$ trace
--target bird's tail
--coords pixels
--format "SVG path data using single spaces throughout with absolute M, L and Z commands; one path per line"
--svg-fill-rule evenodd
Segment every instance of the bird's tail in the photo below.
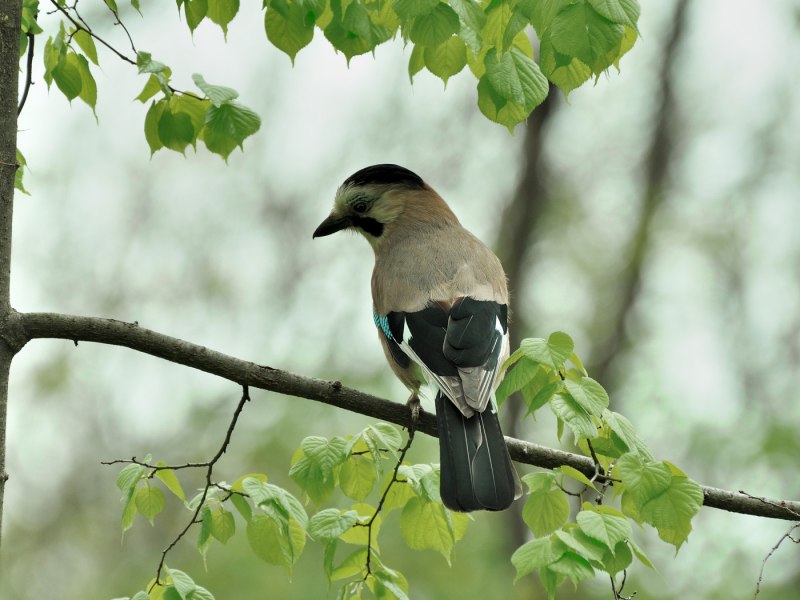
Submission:
M 439 392 L 436 397 L 436 410 L 439 436 L 440 456 L 440 492 L 443 503 L 452 510 L 466 512 L 477 510 L 505 510 L 521 493 L 521 484 L 511 461 L 500 426 L 494 403 L 490 401 L 485 411 L 466 418 L 446 396 Z

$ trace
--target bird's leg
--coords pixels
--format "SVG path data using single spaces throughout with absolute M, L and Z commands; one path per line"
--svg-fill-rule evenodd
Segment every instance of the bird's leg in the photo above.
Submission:
M 418 423 L 421 409 L 421 404 L 417 391 L 415 390 L 408 399 L 406 403 L 410 410 L 411 414 L 410 425 L 408 430 L 410 437 L 413 437 Z

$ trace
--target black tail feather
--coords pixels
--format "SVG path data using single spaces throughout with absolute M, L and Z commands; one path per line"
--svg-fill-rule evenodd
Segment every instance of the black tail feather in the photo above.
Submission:
M 478 413 L 467 419 L 447 397 L 440 393 L 436 396 L 436 411 L 439 435 L 440 457 L 440 492 L 443 503 L 452 510 L 467 512 L 477 510 L 488 510 L 495 511 L 507 509 L 520 492 L 519 479 L 511 462 L 495 409 L 491 401 L 483 413 Z

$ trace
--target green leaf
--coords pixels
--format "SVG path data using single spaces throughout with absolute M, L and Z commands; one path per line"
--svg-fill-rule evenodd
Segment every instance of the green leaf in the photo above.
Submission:
M 594 380 L 588 377 L 582 377 L 578 383 L 569 379 L 564 382 L 567 390 L 574 400 L 584 408 L 588 414 L 599 417 L 608 405 L 609 401 L 608 394 L 600 384 Z
M 643 459 L 652 461 L 653 457 L 645 442 L 637 435 L 632 424 L 627 418 L 620 414 L 609 410 L 604 410 L 601 417 L 613 432 L 623 443 L 627 447 L 628 451 L 639 454 Z
M 159 122 L 164 112 L 168 105 L 168 101 L 164 98 L 156 102 L 152 102 L 145 118 L 144 129 L 145 137 L 151 151 L 151 156 L 158 150 L 164 147 L 164 145 L 160 138 L 158 128 Z
M 478 105 L 480 110 L 488 119 L 506 126 L 512 133 L 515 126 L 519 123 L 525 120 L 529 116 L 529 112 L 516 103 L 507 101 L 498 95 L 485 75 L 480 78 L 477 88 L 478 92 Z
M 637 0 L 587 0 L 598 13 L 612 22 L 627 25 L 636 30 L 636 24 L 640 15 L 641 10 Z
M 350 554 L 336 567 L 331 572 L 329 578 L 332 582 L 358 575 L 362 573 L 365 568 L 367 552 L 367 547 L 357 549 Z
M 603 566 L 603 570 L 607 571 L 612 576 L 621 571 L 623 571 L 629 567 L 632 561 L 632 552 L 627 542 L 618 542 L 612 551 L 608 549 L 600 561 Z
M 335 469 L 346 460 L 345 441 L 341 438 L 336 437 L 329 441 L 321 437 L 312 436 L 304 439 L 301 443 L 300 453 L 296 462 L 293 458 L 293 464 L 288 475 L 301 487 L 316 504 L 324 502 L 334 490 L 335 484 Z
M 537 34 L 540 39 L 544 36 L 545 32 L 550 26 L 555 17 L 562 9 L 575 3 L 575 0 L 549 0 L 546 2 L 537 1 L 532 4 L 530 15 L 532 24 Z
M 173 112 L 169 106 L 162 113 L 159 119 L 157 127 L 158 136 L 164 147 L 184 154 L 184 152 L 187 146 L 193 143 L 197 135 L 192 123 L 190 116 L 184 112 Z
M 135 494 L 131 493 L 126 499 L 125 507 L 124 507 L 121 520 L 121 526 L 123 535 L 133 524 L 137 513 L 137 509 L 135 499 Z
M 78 45 L 84 53 L 95 65 L 99 65 L 96 47 L 92 37 L 85 29 L 78 29 L 73 35 L 73 39 Z
M 615 472 L 625 486 L 626 493 L 630 494 L 639 508 L 650 499 L 655 497 L 666 491 L 669 487 L 672 479 L 672 475 L 669 469 L 664 463 L 645 459 L 636 454 L 629 453 L 622 456 L 617 462 Z
M 184 600 L 189 600 L 189 597 L 197 591 L 197 587 L 192 578 L 182 571 L 176 569 L 166 568 L 167 572 L 172 583 L 179 595 Z
M 560 559 L 566 550 L 565 546 L 558 542 L 554 542 L 547 538 L 530 540 L 518 548 L 511 556 L 511 561 L 516 570 L 515 583 L 524 576 L 534 571 L 547 566 Z
M 172 91 L 169 86 L 169 81 L 171 74 L 171 70 L 167 66 L 164 70 L 157 73 L 150 74 L 144 87 L 140 93 L 135 99 L 143 103 L 151 98 L 161 90 L 168 97 L 172 95 Z
M 329 542 L 337 538 L 343 533 L 352 528 L 358 518 L 358 514 L 353 510 L 344 511 L 333 508 L 329 508 L 320 511 L 313 516 L 309 521 L 308 530 L 309 534 L 315 539 L 324 543 Z
M 115 1 L 116 0 L 104 0 L 105 3 L 109 9 L 115 13 L 119 12 L 118 11 L 117 5 Z
M 224 105 L 210 107 L 207 113 L 203 137 L 204 142 L 209 151 L 221 155 L 225 160 L 237 146 L 241 148 L 245 139 L 260 129 L 260 117 L 248 108 L 234 103 L 222 104 Z
M 169 70 L 167 66 L 160 62 L 153 60 L 151 53 L 141 51 L 137 53 L 137 65 L 139 74 L 148 73 L 154 74 L 159 73 L 163 73 Z
M 587 438 L 591 439 L 597 437 L 597 428 L 591 417 L 575 400 L 572 396 L 566 393 L 560 393 L 553 396 L 550 401 L 550 406 L 554 414 L 565 423 L 572 431 L 576 438 Z
M 402 508 L 409 500 L 417 495 L 412 485 L 399 480 L 393 484 L 386 496 L 383 507 L 383 513 L 386 514 L 398 508 Z
M 129 600 L 150 600 L 150 597 L 147 592 L 143 591 L 139 591 Z
M 556 15 L 550 27 L 551 42 L 556 51 L 578 59 L 590 67 L 595 74 L 599 74 L 614 62 L 614 57 L 608 58 L 621 43 L 624 33 L 623 26 L 610 22 L 598 14 L 590 4 L 578 3 L 565 8 Z
M 530 112 L 547 97 L 548 84 L 546 79 L 535 62 L 518 48 L 512 47 L 510 51 L 499 55 L 495 49 L 490 49 L 484 60 L 486 74 L 490 83 L 499 96 L 506 100 L 522 106 L 525 111 Z
M 439 4 L 441 0 L 392 0 L 392 6 L 395 12 L 400 16 L 404 22 L 419 16 L 431 13 Z
M 377 542 L 378 536 L 382 523 L 382 518 L 380 514 L 376 515 L 372 523 L 372 532 L 370 537 L 368 534 L 368 528 L 363 526 L 355 526 L 340 534 L 339 539 L 349 544 L 364 545 L 372 544 L 373 549 L 377 549 Z M 367 503 L 356 503 L 350 508 L 357 513 L 358 517 L 357 521 L 362 525 L 366 525 L 375 514 L 375 508 Z
M 481 9 L 478 3 L 468 0 L 450 0 L 450 7 L 458 14 L 461 24 L 461 30 L 459 34 L 475 55 L 480 54 L 483 44 L 483 40 L 481 32 L 486 22 L 486 15 Z
M 609 552 L 609 548 L 603 543 L 592 538 L 587 535 L 579 528 L 573 525 L 568 529 L 556 531 L 555 534 L 566 546 L 579 555 L 589 560 L 600 561 Z
M 554 470 L 591 488 L 598 491 L 590 479 L 580 471 L 568 465 L 563 465 Z
M 655 571 L 655 567 L 649 559 L 644 552 L 633 540 L 629 539 L 628 543 L 632 550 L 634 554 L 641 563 Z
M 688 537 L 692 529 L 691 520 L 700 509 L 703 502 L 703 491 L 697 483 L 686 477 L 673 475 L 668 488 L 660 494 L 644 503 L 640 509 L 641 517 L 656 528 L 661 539 L 675 546 L 677 551 Z
M 520 345 L 526 356 L 555 370 L 559 370 L 563 368 L 563 364 L 572 354 L 574 348 L 574 344 L 570 336 L 562 332 L 553 332 L 547 340 L 536 338 L 529 338 L 522 341 Z
M 523 355 L 522 355 L 506 373 L 496 390 L 496 397 L 498 405 L 502 405 L 506 398 L 512 394 L 520 390 L 531 382 L 537 375 L 539 371 L 539 364 Z
M 256 555 L 267 563 L 282 566 L 290 573 L 292 566 L 302 551 L 302 546 L 296 546 L 299 540 L 295 539 L 290 528 L 292 524 L 275 517 L 274 513 L 263 514 L 259 513 L 254 515 L 247 525 L 247 536 L 249 544 Z
M 467 59 L 466 46 L 463 40 L 457 36 L 452 36 L 445 42 L 435 47 L 425 47 L 424 54 L 425 65 L 431 73 L 442 79 L 445 85 L 450 77 L 460 72 L 466 65 Z
M 425 67 L 424 48 L 423 46 L 414 45 L 409 60 L 408 71 L 410 80 L 413 84 L 413 77 Z
M 400 518 L 400 526 L 402 535 L 409 547 L 415 550 L 422 550 L 431 549 L 440 552 L 450 564 L 455 538 L 452 521 L 448 519 L 445 508 L 441 503 L 424 500 L 418 497 L 410 499 L 403 509 Z
M 585 534 L 613 549 L 619 543 L 629 539 L 632 532 L 630 522 L 622 513 L 612 508 L 603 505 L 595 506 L 585 503 L 582 510 L 577 515 L 576 520 L 580 528 Z
M 571 91 L 579 87 L 592 77 L 592 69 L 577 58 L 559 53 L 552 46 L 550 33 L 548 32 L 540 38 L 539 62 L 543 74 L 563 91 L 568 96 Z
M 265 16 L 265 29 L 268 40 L 275 46 L 289 56 L 293 65 L 297 52 L 306 46 L 312 41 L 314 33 L 314 20 L 307 18 L 308 13 L 298 4 L 293 2 L 289 3 L 284 0 L 273 0 L 268 7 Z
M 227 33 L 227 27 L 239 11 L 239 0 L 208 0 L 207 17 L 213 22 L 220 26 L 226 37 Z
M 349 497 L 357 501 L 361 501 L 365 499 L 373 489 L 377 474 L 375 462 L 371 457 L 359 455 L 352 455 L 348 459 L 342 466 L 339 473 L 339 480 L 342 491 Z
M 192 77 L 195 84 L 207 97 L 214 105 L 218 107 L 235 99 L 240 95 L 237 91 L 229 87 L 208 84 L 200 74 L 195 73 Z
M 173 470 L 169 469 L 161 469 L 156 471 L 155 476 L 164 483 L 169 490 L 182 501 L 185 501 L 185 494 L 178 479 Z M 166 466 L 166 462 L 158 461 L 155 466 Z
M 16 148 L 16 161 L 19 166 L 18 167 L 15 172 L 15 188 L 24 194 L 29 195 L 28 191 L 25 188 L 23 182 L 23 176 L 26 165 L 26 160 L 20 150 Z
M 221 507 L 211 510 L 211 518 L 210 529 L 211 535 L 225 545 L 229 539 L 235 534 L 235 523 L 233 515 L 231 512 Z
M 453 9 L 443 2 L 439 2 L 431 12 L 415 18 L 409 34 L 412 41 L 423 46 L 435 47 L 444 42 L 459 31 L 460 27 L 459 17 Z
M 58 87 L 67 98 L 70 101 L 79 96 L 81 92 L 83 79 L 81 73 L 78 60 L 77 55 L 73 53 L 69 53 L 64 60 L 60 62 L 56 68 L 52 70 L 52 76 Z
M 208 14 L 208 0 L 184 0 L 184 10 L 188 26 L 192 33 L 200 23 Z
M 80 99 L 90 106 L 96 118 L 96 112 L 95 110 L 97 98 L 97 89 L 95 80 L 89 68 L 88 61 L 85 56 L 72 54 L 67 57 L 70 61 L 72 56 L 76 57 L 76 65 L 81 77 L 81 89 L 79 95 Z
M 136 486 L 145 473 L 145 467 L 137 464 L 129 464 L 120 471 L 116 479 L 116 485 L 125 497 L 130 497 Z
M 539 489 L 530 493 L 523 507 L 522 516 L 526 524 L 537 538 L 547 535 L 560 528 L 568 520 L 570 508 L 567 496 L 562 490 L 556 488 L 552 489 Z
M 163 510 L 165 502 L 164 495 L 161 489 L 148 484 L 140 487 L 135 494 L 135 502 L 137 510 L 141 514 L 153 525 L 155 515 L 156 516 Z
M 252 517 L 252 510 L 249 503 L 245 497 L 240 495 L 234 492 L 229 499 L 234 506 L 239 512 L 245 520 L 249 522 Z
M 554 572 L 566 576 L 575 586 L 582 580 L 594 577 L 594 570 L 586 559 L 572 552 L 567 551 L 558 560 L 546 567 Z
M 261 482 L 255 479 L 245 479 L 243 483 L 245 491 L 247 492 L 254 504 L 263 508 L 267 505 L 271 505 L 287 517 L 291 517 L 304 529 L 308 526 L 308 516 L 299 500 L 286 490 L 276 485 Z

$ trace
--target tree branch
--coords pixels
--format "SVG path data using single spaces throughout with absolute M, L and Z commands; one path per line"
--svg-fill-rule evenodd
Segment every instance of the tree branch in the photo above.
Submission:
M 27 342 L 32 339 L 49 338 L 94 342 L 122 346 L 225 378 L 237 384 L 317 401 L 406 427 L 411 426 L 411 414 L 406 405 L 347 388 L 337 381 L 326 381 L 301 376 L 267 366 L 259 365 L 141 327 L 136 322 L 129 323 L 118 320 L 50 313 L 19 313 L 8 325 L 18 328 L 13 337 Z M 797 520 L 800 502 L 748 497 L 744 494 L 703 486 L 704 505 L 728 511 L 776 519 Z M 549 469 L 568 464 L 590 477 L 595 476 L 595 465 L 591 458 L 549 448 L 514 438 L 506 438 L 510 454 L 515 461 Z M 435 415 L 421 411 L 414 430 L 437 437 Z

